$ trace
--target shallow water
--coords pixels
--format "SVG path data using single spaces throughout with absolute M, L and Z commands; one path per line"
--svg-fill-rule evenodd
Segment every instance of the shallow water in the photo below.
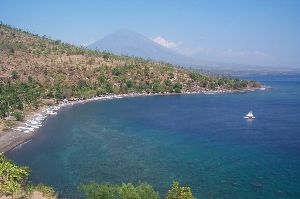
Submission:
M 19 164 L 28 165 L 32 171 L 32 181 L 45 183 L 54 187 L 62 196 L 70 198 L 80 197 L 76 187 L 81 183 L 91 181 L 116 183 L 145 181 L 153 185 L 164 196 L 173 180 L 179 180 L 181 184 L 190 186 L 197 198 L 220 198 L 224 199 L 241 198 L 247 199 L 260 198 L 268 199 L 291 198 L 300 198 L 300 77 L 262 77 L 256 78 L 273 87 L 271 90 L 229 94 L 201 95 L 160 96 L 117 99 L 99 102 L 93 102 L 66 108 L 60 111 L 58 115 L 50 118 L 31 141 L 20 148 L 10 152 L 8 156 Z M 252 109 L 257 119 L 248 122 L 242 116 Z

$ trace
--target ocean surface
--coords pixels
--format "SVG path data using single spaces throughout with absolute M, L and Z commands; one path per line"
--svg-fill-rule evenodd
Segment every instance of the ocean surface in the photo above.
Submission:
M 57 116 L 50 117 L 34 138 L 28 143 L 9 152 L 8 156 L 18 164 L 29 166 L 32 172 L 31 179 L 34 183 L 40 182 L 54 187 L 63 197 L 72 198 L 78 198 L 82 196 L 78 191 L 78 185 L 89 181 L 118 183 L 127 182 L 148 182 L 164 196 L 174 180 L 178 180 L 181 185 L 190 186 L 196 197 L 202 199 L 300 199 L 300 76 L 260 76 L 262 77 L 250 77 L 274 88 L 270 90 L 241 93 L 206 95 L 202 94 L 190 95 L 141 97 L 117 99 L 107 101 L 93 102 L 66 108 L 60 111 Z M 252 109 L 256 119 L 251 121 L 243 118 L 246 113 Z

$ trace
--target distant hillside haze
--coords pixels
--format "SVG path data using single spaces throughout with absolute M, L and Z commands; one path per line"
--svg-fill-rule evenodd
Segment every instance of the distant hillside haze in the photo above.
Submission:
M 211 57 L 206 57 L 199 53 L 194 55 L 188 56 L 180 53 L 180 49 L 175 50 L 175 49 L 165 47 L 157 43 L 151 39 L 137 32 L 127 29 L 120 29 L 113 33 L 108 35 L 101 39 L 87 46 L 87 48 L 92 50 L 107 51 L 119 55 L 124 55 L 140 57 L 154 60 L 167 62 L 185 67 L 203 70 L 217 73 L 237 75 L 254 74 L 283 74 L 298 73 L 300 71 L 292 68 L 282 67 L 277 67 L 263 66 L 247 64 L 229 63 L 221 62 L 217 61 L 218 59 Z
M 197 64 L 191 58 L 187 57 L 161 45 L 160 45 L 143 35 L 134 31 L 126 29 L 121 29 L 89 45 L 88 48 L 94 50 L 104 51 L 108 51 L 115 54 L 121 55 L 138 56 L 136 57 L 148 58 L 160 61 L 164 61 L 169 62 L 175 64 Z

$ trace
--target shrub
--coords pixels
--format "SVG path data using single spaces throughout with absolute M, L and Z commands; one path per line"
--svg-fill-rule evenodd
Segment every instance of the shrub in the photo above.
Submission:
M 109 183 L 104 183 L 100 184 L 93 182 L 91 183 L 85 184 L 81 184 L 79 188 L 80 190 L 84 192 L 87 199 L 159 199 L 160 197 L 157 191 L 156 193 L 150 184 L 142 183 L 140 185 L 135 187 L 133 184 L 129 183 L 124 183 L 120 185 L 113 185 Z
M 116 67 L 112 69 L 112 74 L 116 76 L 118 76 L 122 74 L 122 72 L 120 68 L 118 67 Z
M 20 78 L 19 77 L 19 76 L 17 72 L 16 71 L 12 71 L 11 76 L 11 78 L 15 80 Z
M 173 72 L 169 72 L 168 75 L 170 79 L 173 79 L 175 76 Z
M 180 93 L 182 88 L 182 85 L 178 83 L 176 83 L 173 88 L 175 92 L 176 93 Z
M 160 91 L 159 87 L 159 83 L 157 82 L 156 81 L 153 85 L 153 91 L 154 93 L 158 93 Z
M 43 196 L 49 199 L 56 198 L 57 196 L 53 188 L 48 186 L 46 186 L 42 184 L 39 184 L 35 186 L 32 189 L 32 191 L 37 191 L 41 193 L 42 193 Z
M 126 86 L 129 88 L 133 87 L 133 82 L 131 80 L 127 80 L 126 82 Z
M 155 199 L 159 199 L 160 197 L 158 193 L 158 192 L 155 191 L 152 186 L 146 183 L 141 183 L 140 185 L 136 187 L 136 189 L 142 199 L 144 198 Z
M 198 77 L 197 73 L 190 73 L 190 78 L 194 81 L 198 80 L 199 77 Z
M 104 60 L 108 60 L 110 57 L 110 53 L 106 52 L 101 53 L 104 54 L 102 56 Z
M 24 121 L 24 117 L 25 118 L 23 113 L 21 112 L 16 111 L 11 114 L 11 115 L 15 117 L 17 121 Z
M 165 85 L 167 86 L 171 86 L 172 82 L 172 81 L 168 79 L 164 81 Z
M 170 190 L 168 192 L 166 196 L 166 199 L 196 199 L 192 194 L 190 187 L 179 187 L 179 183 L 176 181 L 174 181 L 172 186 Z

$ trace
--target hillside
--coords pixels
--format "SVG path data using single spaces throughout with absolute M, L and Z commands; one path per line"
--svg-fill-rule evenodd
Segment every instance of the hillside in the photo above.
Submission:
M 74 97 L 79 98 L 88 98 L 97 95 L 112 93 L 162 93 L 199 92 L 205 90 L 240 90 L 261 86 L 255 82 L 215 76 L 210 76 L 174 66 L 170 64 L 133 57 L 115 55 L 105 52 L 101 52 L 90 50 L 47 38 L 36 35 L 2 24 L 0 26 L 0 89 L 1 93 L 0 100 L 0 117 L 4 117 L 14 110 L 23 110 L 27 108 L 38 107 L 41 99 L 50 98 L 55 98 L 57 99 Z

